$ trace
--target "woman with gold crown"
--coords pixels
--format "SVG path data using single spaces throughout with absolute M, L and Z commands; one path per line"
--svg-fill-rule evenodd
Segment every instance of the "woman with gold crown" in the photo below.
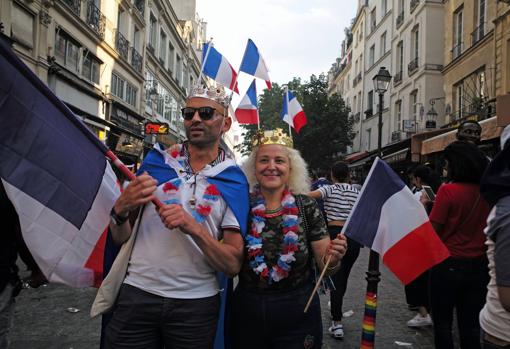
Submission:
M 331 273 L 337 270 L 347 245 L 345 237 L 341 236 L 331 242 L 325 222 L 315 200 L 302 194 L 309 192 L 310 184 L 306 164 L 297 150 L 292 148 L 292 141 L 280 128 L 273 131 L 259 131 L 254 140 L 252 153 L 243 166 L 243 170 L 247 176 L 251 191 L 250 208 L 250 226 L 245 241 L 245 257 L 239 277 L 239 283 L 234 293 L 232 323 L 233 347 L 246 349 L 253 348 L 320 348 L 322 344 L 322 327 L 319 297 L 315 293 L 310 309 L 304 313 L 306 303 L 313 290 L 313 267 L 315 263 L 321 271 L 325 266 L 325 261 L 332 258 L 326 272 Z

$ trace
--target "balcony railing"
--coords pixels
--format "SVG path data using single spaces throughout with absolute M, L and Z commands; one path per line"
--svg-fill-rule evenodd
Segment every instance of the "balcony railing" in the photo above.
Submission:
M 462 54 L 463 48 L 463 42 L 459 43 L 452 48 L 452 60 L 456 59 L 458 57 Z
M 414 13 L 413 12 L 420 2 L 420 0 L 411 0 L 410 5 L 410 13 Z
M 92 0 L 89 0 L 87 7 L 87 11 L 86 22 L 96 33 L 101 39 L 104 39 L 105 30 L 106 18 Z
M 396 86 L 402 82 L 402 79 L 403 75 L 402 71 L 398 72 L 397 72 L 393 78 L 394 87 L 395 86 Z
M 353 83 L 353 87 L 355 86 L 361 81 L 362 77 L 361 72 L 355 77 L 354 76 Z
M 428 64 L 428 63 L 424 65 L 425 70 L 429 70 L 440 71 L 443 69 L 443 65 L 437 64 Z
M 132 47 L 131 50 L 131 63 L 132 67 L 139 73 L 142 73 L 143 61 L 142 57 L 134 47 Z
M 397 16 L 396 23 L 396 27 L 399 28 L 402 24 L 404 20 L 404 13 L 403 11 Z
M 129 42 L 118 29 L 115 32 L 115 47 L 122 59 L 123 58 L 126 62 L 128 61 L 129 53 Z
M 75 15 L 80 16 L 81 12 L 81 0 L 60 0 L 60 1 L 68 6 L 72 11 Z
M 147 50 L 153 54 L 155 54 L 155 49 L 150 42 L 148 44 L 147 42 L 146 48 L 147 46 Z
M 373 116 L 374 115 L 373 113 L 373 109 L 371 108 L 366 110 L 365 111 L 365 119 L 367 119 Z
M 408 75 L 410 75 L 414 73 L 418 68 L 418 57 L 417 57 L 411 61 L 408 65 Z
M 357 113 L 353 115 L 353 121 L 355 122 L 359 122 L 360 120 L 360 112 Z
M 143 17 L 144 14 L 145 0 L 135 0 L 134 3 L 135 8 L 138 10 L 142 17 Z
M 472 47 L 474 45 L 482 39 L 485 35 L 485 22 L 478 27 L 471 33 L 471 43 Z

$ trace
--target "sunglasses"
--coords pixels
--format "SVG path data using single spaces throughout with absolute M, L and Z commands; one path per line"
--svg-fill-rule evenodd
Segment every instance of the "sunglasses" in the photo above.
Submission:
M 182 117 L 186 120 L 192 120 L 197 111 L 199 115 L 202 120 L 210 120 L 214 117 L 216 109 L 211 107 L 200 107 L 198 108 L 186 107 L 181 109 L 182 115 Z

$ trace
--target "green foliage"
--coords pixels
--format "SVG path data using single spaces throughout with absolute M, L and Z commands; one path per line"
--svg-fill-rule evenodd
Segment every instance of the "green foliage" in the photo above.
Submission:
M 323 169 L 328 170 L 334 161 L 338 159 L 338 154 L 345 151 L 347 146 L 351 144 L 353 136 L 352 131 L 352 122 L 348 115 L 350 111 L 341 97 L 336 94 L 328 97 L 327 92 L 328 84 L 325 76 L 322 74 L 318 76 L 312 75 L 309 82 L 302 83 L 301 79 L 295 78 L 287 84 L 297 98 L 304 110 L 307 117 L 307 123 L 301 130 L 299 134 L 293 132 L 295 148 L 299 150 L 311 170 Z M 259 111 L 262 129 L 273 129 L 278 127 L 288 131 L 288 124 L 282 121 L 280 117 L 283 100 L 283 87 L 274 83 L 271 90 L 265 90 L 259 98 Z M 244 142 L 237 147 L 245 156 L 251 152 L 251 139 L 257 129 L 257 125 L 242 125 L 245 131 L 243 132 Z

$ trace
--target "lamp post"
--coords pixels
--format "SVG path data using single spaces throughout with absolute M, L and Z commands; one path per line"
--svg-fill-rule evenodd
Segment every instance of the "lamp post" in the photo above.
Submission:
M 367 289 L 365 303 L 365 311 L 363 323 L 361 348 L 365 349 L 374 348 L 375 336 L 375 324 L 377 305 L 377 290 L 380 279 L 379 262 L 379 254 L 371 249 L 369 257 L 369 263 L 366 280 L 367 280 Z M 383 97 L 385 92 L 387 91 L 392 77 L 385 67 L 381 67 L 378 73 L 373 77 L 374 90 L 379 96 L 378 121 L 378 155 L 382 160 L 382 127 Z

